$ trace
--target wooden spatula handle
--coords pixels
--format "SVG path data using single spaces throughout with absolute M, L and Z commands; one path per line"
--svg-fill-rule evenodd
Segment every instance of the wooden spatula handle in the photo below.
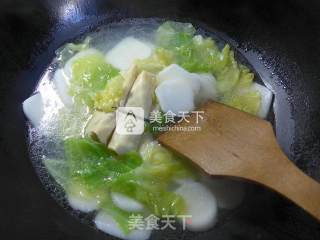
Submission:
M 278 165 L 271 165 L 269 167 L 265 166 L 265 170 L 260 172 L 261 173 L 250 180 L 256 181 L 263 184 L 279 193 L 287 198 L 305 210 L 310 214 L 320 221 L 320 184 L 316 181 L 310 177 L 305 174 L 288 159 L 280 150 L 278 156 L 275 156 L 275 160 L 277 161 Z M 270 167 L 272 166 L 277 166 L 275 167 Z
M 266 121 L 219 103 L 213 102 L 209 102 L 199 109 L 205 113 L 204 118 L 197 126 L 201 126 L 201 132 L 167 132 L 159 136 L 158 140 L 162 144 L 183 155 L 191 160 L 210 175 L 236 177 L 253 181 L 276 191 L 300 206 L 320 221 L 320 184 L 300 171 L 285 155 L 278 144 L 273 131 L 272 125 Z M 197 125 L 196 115 L 192 115 L 188 123 L 182 122 L 177 125 L 180 127 L 185 127 Z

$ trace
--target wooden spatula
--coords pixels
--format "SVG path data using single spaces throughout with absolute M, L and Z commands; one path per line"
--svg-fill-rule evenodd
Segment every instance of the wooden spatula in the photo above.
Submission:
M 188 119 L 190 122 L 183 121 L 177 125 L 183 127 L 194 126 L 201 127 L 201 131 L 169 131 L 159 136 L 160 143 L 187 157 L 199 166 L 206 172 L 211 175 L 218 176 L 227 176 L 240 178 L 256 182 L 272 189 L 281 194 L 304 209 L 317 219 L 320 220 L 320 184 L 300 171 L 284 154 L 277 143 L 271 124 L 269 122 L 222 104 L 214 102 L 209 102 L 202 107 L 199 111 L 204 111 L 203 115 L 203 119 L 196 123 L 198 117 L 194 114 Z

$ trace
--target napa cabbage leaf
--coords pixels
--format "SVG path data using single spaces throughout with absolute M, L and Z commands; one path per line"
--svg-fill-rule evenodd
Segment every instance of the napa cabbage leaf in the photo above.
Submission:
M 119 71 L 105 61 L 103 54 L 98 52 L 82 56 L 74 60 L 71 67 L 72 73 L 72 77 L 70 81 L 69 94 L 74 97 L 75 101 L 82 103 L 90 107 L 93 107 L 95 97 L 97 92 L 103 90 L 110 79 L 118 75 Z

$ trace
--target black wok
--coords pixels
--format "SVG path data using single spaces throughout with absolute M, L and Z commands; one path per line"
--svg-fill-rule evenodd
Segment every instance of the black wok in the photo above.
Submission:
M 102 24 L 133 17 L 157 17 L 191 22 L 213 31 L 235 48 L 244 56 L 260 78 L 264 79 L 274 90 L 275 96 L 274 122 L 278 140 L 286 154 L 303 170 L 316 179 L 320 181 L 320 1 L 236 1 L 222 0 L 218 1 L 172 0 L 153 1 L 131 0 L 50 0 L 1 0 L 0 5 L 0 154 L 1 163 L 0 232 L 2 239 L 39 239 L 43 240 L 72 239 L 111 239 L 113 238 L 84 224 L 71 215 L 56 202 L 43 187 L 29 159 L 26 141 L 27 130 L 21 104 L 32 92 L 39 78 L 54 56 L 54 51 L 64 43 L 70 41 Z M 221 220 L 213 230 L 202 233 L 195 233 L 175 231 L 153 233 L 152 239 L 245 239 L 316 240 L 320 239 L 320 224 L 300 209 L 276 194 L 257 186 L 250 185 L 244 203 L 237 210 L 221 213 Z

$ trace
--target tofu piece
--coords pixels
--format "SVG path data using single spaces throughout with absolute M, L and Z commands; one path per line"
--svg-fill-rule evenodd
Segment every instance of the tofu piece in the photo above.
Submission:
M 144 109 L 145 118 L 149 116 L 151 110 L 152 104 L 152 98 L 154 90 L 155 84 L 155 77 L 153 74 L 143 71 L 138 77 L 135 82 L 131 90 L 125 107 L 140 107 Z M 138 149 L 141 139 L 142 135 L 129 135 L 119 134 L 115 131 L 112 137 L 108 146 L 110 148 L 121 154 L 134 150 Z
M 106 57 L 108 63 L 121 70 L 126 70 L 133 64 L 135 60 L 148 58 L 152 54 L 153 48 L 151 44 L 144 42 L 133 37 L 127 37 L 123 39 L 110 50 L 107 52 Z
M 152 105 L 152 97 L 154 92 L 155 84 L 155 75 L 151 73 L 144 71 L 139 74 L 128 96 L 127 102 L 126 102 L 125 106 L 128 107 L 140 107 L 144 109 L 145 118 L 146 117 L 148 117 L 150 113 Z
M 108 140 L 110 137 L 115 127 L 116 123 L 116 117 L 115 112 L 108 113 L 97 111 L 95 111 L 92 116 L 87 125 L 85 129 L 85 134 L 90 137 L 92 137 L 92 139 L 95 135 L 101 143 L 106 144 L 107 144 Z

